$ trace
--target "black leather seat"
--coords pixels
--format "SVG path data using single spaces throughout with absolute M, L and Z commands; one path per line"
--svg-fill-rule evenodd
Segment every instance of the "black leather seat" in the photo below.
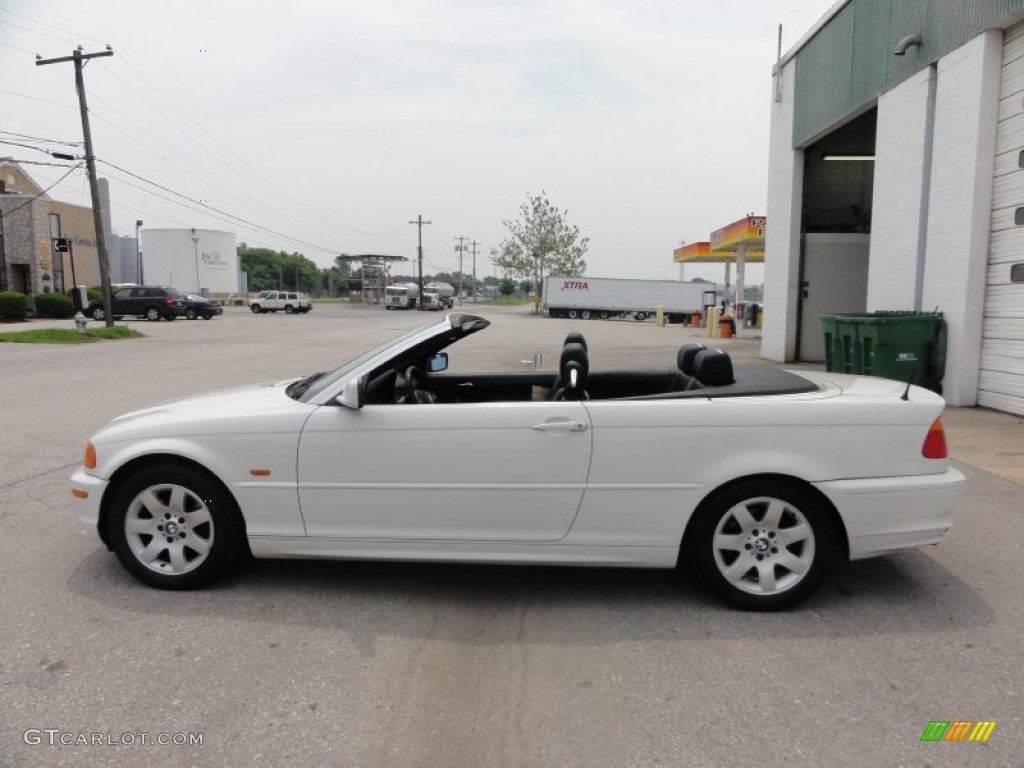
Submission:
M 589 371 L 589 362 L 586 349 L 581 343 L 568 343 L 563 347 L 559 367 L 559 379 L 560 385 L 552 391 L 550 399 L 554 401 L 583 400 L 589 399 L 585 388 Z
M 701 343 L 689 343 L 681 346 L 677 353 L 677 368 L 680 370 L 674 374 L 671 389 L 670 391 L 682 391 L 686 389 L 694 375 L 694 361 L 698 353 L 707 347 Z
M 688 390 L 707 388 L 732 384 L 735 382 L 731 360 L 728 354 L 720 349 L 703 349 L 696 353 L 694 360 L 694 378 L 687 386 Z

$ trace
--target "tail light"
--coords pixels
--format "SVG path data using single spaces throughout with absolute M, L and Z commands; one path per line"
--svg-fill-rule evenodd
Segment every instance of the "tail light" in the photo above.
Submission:
M 174 301 L 173 298 L 168 296 L 169 297 L 165 297 L 165 305 L 169 307 L 171 307 L 172 306 Z
M 922 448 L 922 454 L 925 458 L 934 459 L 943 459 L 948 457 L 948 450 L 943 426 L 940 418 L 936 418 L 930 427 L 924 441 Z

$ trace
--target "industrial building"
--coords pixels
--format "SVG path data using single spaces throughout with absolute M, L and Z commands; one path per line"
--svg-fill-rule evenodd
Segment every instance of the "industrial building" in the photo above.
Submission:
M 824 360 L 821 314 L 883 310 L 942 311 L 949 330 L 943 393 L 951 405 L 982 405 L 1024 415 L 1024 0 L 938 0 L 894 3 L 887 0 L 841 0 L 787 53 L 781 55 L 773 72 L 765 273 L 765 316 L 761 355 L 779 361 Z

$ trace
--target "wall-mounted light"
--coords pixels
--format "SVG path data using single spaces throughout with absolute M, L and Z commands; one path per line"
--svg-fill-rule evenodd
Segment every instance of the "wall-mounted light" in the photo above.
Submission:
M 923 38 L 921 33 L 916 33 L 905 37 L 898 42 L 893 52 L 894 55 L 899 56 L 905 55 L 908 49 L 915 46 L 921 46 L 923 42 Z
M 823 161 L 844 161 L 848 162 L 867 161 L 875 161 L 875 155 L 871 154 L 827 154 L 823 156 Z

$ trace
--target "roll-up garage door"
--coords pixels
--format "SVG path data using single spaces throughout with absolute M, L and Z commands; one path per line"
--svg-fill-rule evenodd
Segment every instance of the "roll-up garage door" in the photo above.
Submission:
M 1010 28 L 1005 32 L 996 149 L 995 174 L 982 339 L 978 404 L 1005 411 L 1024 415 L 1024 22 Z

